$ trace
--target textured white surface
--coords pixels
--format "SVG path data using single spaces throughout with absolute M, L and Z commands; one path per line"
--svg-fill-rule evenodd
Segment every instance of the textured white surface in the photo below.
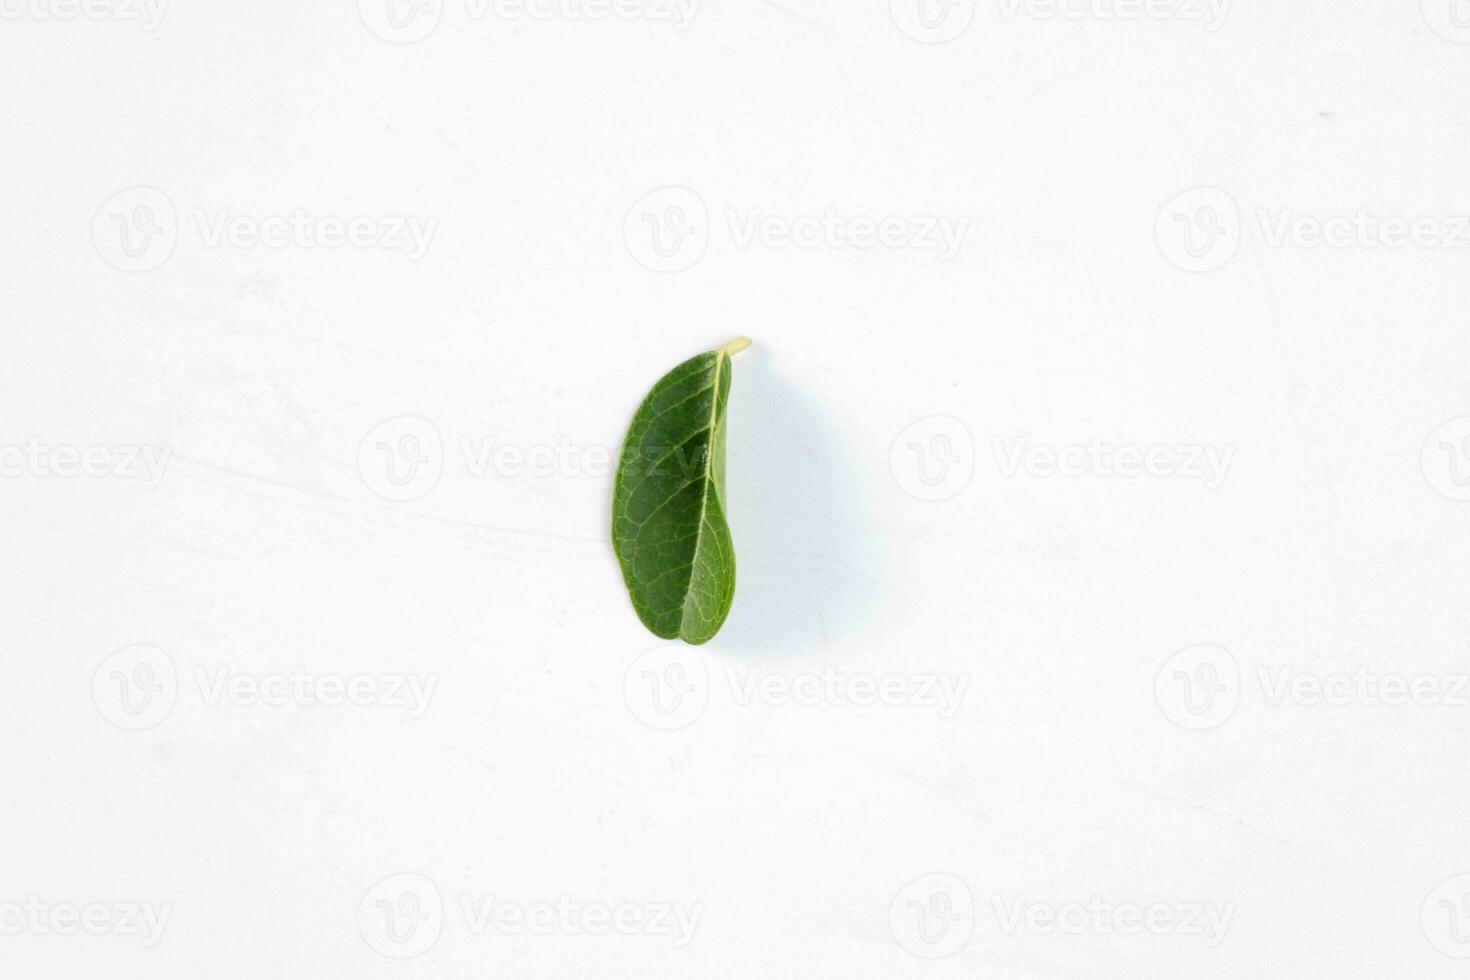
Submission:
M 1457 978 L 1470 951 L 1470 704 L 1465 587 L 1470 566 L 1470 233 L 1458 226 L 1470 209 L 1470 10 L 1440 0 L 1067 4 L 1067 16 L 1006 0 L 936 6 L 829 0 L 619 0 L 578 19 L 549 4 L 184 2 L 148 8 L 0 0 L 0 526 L 6 546 L 0 614 L 0 974 L 18 977 L 196 978 L 793 977 L 1074 978 Z M 699 653 L 658 645 L 632 615 L 607 542 L 607 459 L 643 392 L 668 366 L 743 333 L 730 415 L 729 497 L 741 579 L 726 630 Z

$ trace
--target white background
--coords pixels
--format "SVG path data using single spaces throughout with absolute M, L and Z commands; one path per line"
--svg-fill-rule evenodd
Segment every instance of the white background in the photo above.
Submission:
M 174 2 L 152 30 L 102 2 L 93 20 L 32 0 L 4 0 L 0 31 L 0 399 L 4 565 L 0 628 L 0 972 L 12 977 L 219 978 L 761 977 L 1172 978 L 1463 976 L 1470 864 L 1466 613 L 1470 454 L 1470 398 L 1470 237 L 1404 247 L 1272 241 L 1271 222 L 1367 213 L 1453 225 L 1470 210 L 1470 50 L 1446 0 L 1236 2 L 1217 23 L 1191 4 L 1060 14 L 990 1 L 931 9 L 928 33 L 906 1 L 708 0 L 677 24 L 649 0 L 632 17 L 518 16 L 447 0 L 395 36 L 377 3 Z M 730 411 L 729 505 L 741 571 L 726 628 L 700 651 L 665 650 L 633 616 L 608 544 L 609 477 L 596 466 L 477 470 L 461 446 L 615 448 L 640 397 L 669 366 L 744 333 L 756 344 L 737 359 Z M 699 906 L 694 936 L 476 929 L 463 909 L 494 902 Z M 312 220 L 412 216 L 436 222 L 428 250 L 210 242 L 219 216 L 258 223 L 299 210 Z M 200 681 L 291 675 L 436 678 L 426 709 L 230 697 Z M 1017 444 L 1062 453 L 1097 439 L 1102 446 L 1231 451 L 1224 480 L 1003 466 Z M 788 224 L 826 215 L 967 223 L 958 252 L 826 236 L 800 247 L 739 234 L 752 215 Z M 1089 903 L 1231 910 L 1227 933 L 1007 924 L 1004 910 Z M 965 683 L 959 708 L 745 696 L 752 677 L 777 690 L 826 671 L 839 680 Z M 28 904 L 168 907 L 162 936 L 65 934 L 10 913 Z M 1272 697 L 1265 677 L 1428 677 L 1438 704 Z M 163 478 L 77 474 L 16 455 L 24 447 L 168 447 Z M 428 486 L 389 500 L 379 447 L 427 423 Z M 665 731 L 640 693 L 675 664 L 692 687 L 685 727 Z M 381 898 L 397 909 L 403 884 L 439 896 L 404 946 L 383 941 Z M 119 701 L 141 656 L 162 688 L 141 716 Z M 650 249 L 652 226 L 690 231 L 666 262 Z M 927 942 L 910 927 L 943 905 Z

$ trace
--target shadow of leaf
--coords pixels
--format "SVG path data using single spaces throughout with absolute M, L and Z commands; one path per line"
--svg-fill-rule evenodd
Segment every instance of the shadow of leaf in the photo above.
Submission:
M 852 632 L 887 600 L 883 564 L 874 552 L 878 540 L 870 533 L 864 507 L 876 470 L 858 459 L 833 412 L 813 402 L 771 363 L 771 354 L 758 348 L 738 359 L 727 424 L 727 499 L 737 558 L 736 597 L 724 629 L 710 644 L 711 650 L 749 657 L 769 658 L 808 655 Z

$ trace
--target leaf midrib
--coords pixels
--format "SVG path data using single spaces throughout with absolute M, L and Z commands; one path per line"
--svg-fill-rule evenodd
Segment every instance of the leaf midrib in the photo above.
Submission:
M 708 499 L 713 481 L 712 466 L 715 447 L 715 428 L 718 411 L 721 375 L 726 354 L 717 350 L 715 370 L 711 390 L 711 408 L 707 426 L 709 437 L 703 470 L 705 482 L 702 494 L 694 547 L 691 557 L 689 576 L 684 587 L 684 602 L 681 614 L 679 633 L 683 634 L 688 622 L 693 580 L 698 563 L 704 533 Z

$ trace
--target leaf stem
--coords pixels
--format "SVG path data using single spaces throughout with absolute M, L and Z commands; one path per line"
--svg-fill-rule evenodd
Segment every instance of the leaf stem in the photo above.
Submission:
M 716 353 L 720 354 L 733 355 L 737 354 L 752 346 L 752 341 L 741 335 L 723 346 L 717 349 Z

